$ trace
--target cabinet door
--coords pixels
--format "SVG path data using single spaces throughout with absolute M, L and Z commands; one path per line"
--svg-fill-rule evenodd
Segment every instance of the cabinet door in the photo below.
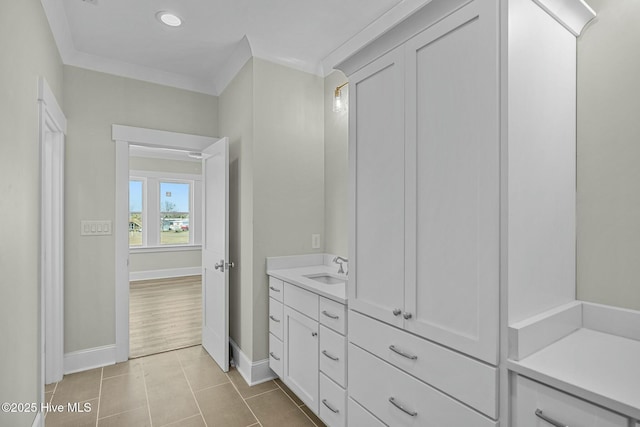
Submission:
M 318 354 L 319 349 L 318 322 L 290 308 L 285 305 L 284 310 L 285 323 L 284 328 L 284 382 L 316 415 L 319 409 L 318 402 L 319 387 Z
M 348 291 L 350 308 L 399 326 L 403 323 L 401 316 L 393 314 L 394 310 L 403 309 L 404 297 L 404 90 L 403 48 L 397 48 L 351 75 L 349 80 L 350 88 L 350 122 L 349 151 L 351 196 L 351 233 L 350 273 Z
M 490 0 L 475 0 L 421 33 L 406 43 L 406 131 L 407 139 L 406 268 L 405 313 L 411 316 L 403 325 L 407 330 L 491 363 L 497 364 L 499 296 L 500 159 L 498 61 L 498 2 Z

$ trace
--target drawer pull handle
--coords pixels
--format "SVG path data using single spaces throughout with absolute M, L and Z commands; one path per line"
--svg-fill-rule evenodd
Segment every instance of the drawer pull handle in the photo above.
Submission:
M 402 405 L 397 402 L 396 401 L 394 397 L 389 397 L 389 402 L 402 411 L 407 414 L 413 417 L 417 416 L 418 413 L 416 411 L 412 411 L 408 410 L 402 406 Z
M 339 413 L 339 410 L 335 408 L 334 408 L 328 403 L 326 399 L 323 399 L 322 402 L 329 410 L 336 414 Z
M 319 334 L 316 332 L 312 332 L 311 335 L 313 337 L 315 337 Z
M 322 354 L 328 358 L 334 361 L 338 361 L 340 359 L 337 357 L 333 356 L 326 351 L 327 350 L 322 350 Z
M 272 357 L 276 360 L 279 361 L 280 359 L 280 358 L 276 356 L 273 352 L 271 352 L 269 353 L 271 357 Z
M 535 414 L 537 417 L 556 427 L 568 427 L 567 425 L 557 421 L 543 414 L 543 411 L 539 409 L 536 409 Z
M 392 311 L 392 312 L 394 316 L 400 316 L 398 315 L 402 314 L 402 310 L 397 308 Z
M 270 315 L 269 318 L 274 321 L 279 323 L 280 321 L 280 320 L 276 318 L 272 315 Z
M 281 290 L 272 286 L 269 287 L 272 291 L 277 292 L 281 292 Z
M 402 356 L 411 360 L 416 360 L 418 357 L 416 355 L 412 355 L 404 352 L 401 350 L 397 349 L 394 345 L 390 345 L 389 348 L 392 351 Z
M 324 311 L 323 309 L 322 314 L 332 319 L 339 319 L 339 316 L 328 313 L 325 309 Z

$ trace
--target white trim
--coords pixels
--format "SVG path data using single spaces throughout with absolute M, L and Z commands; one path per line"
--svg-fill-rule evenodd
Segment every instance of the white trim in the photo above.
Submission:
M 235 77 L 245 64 L 253 55 L 251 45 L 246 35 L 245 35 L 238 44 L 231 56 L 225 63 L 218 72 L 215 77 L 215 91 L 218 96 L 222 94 L 228 85 Z
M 589 22 L 597 15 L 592 8 L 582 0 L 533 0 L 536 4 L 550 15 L 574 35 L 578 37 L 585 26 Z
M 39 299 L 40 309 L 40 370 L 39 374 L 40 400 L 44 403 L 44 384 L 61 380 L 63 375 L 64 325 L 64 175 L 64 134 L 66 130 L 67 121 L 56 99 L 47 82 L 43 77 L 39 77 L 38 82 L 39 133 L 40 179 L 40 257 L 39 261 L 40 287 Z
M 45 425 L 44 421 L 46 420 L 42 411 L 38 411 L 34 420 L 32 424 L 32 427 L 44 427 Z
M 58 0 L 41 0 L 42 5 L 50 27 L 53 36 L 63 63 L 67 64 L 71 57 L 77 52 L 74 44 L 66 14 L 64 9 Z
M 238 345 L 231 339 L 229 339 L 233 354 L 233 358 L 236 368 L 248 385 L 252 386 L 277 378 L 277 376 L 269 367 L 269 359 L 264 359 L 253 363 L 242 351 Z
M 198 275 L 202 274 L 202 267 L 183 267 L 179 268 L 156 270 L 129 272 L 129 280 L 132 281 L 144 280 L 159 279 L 179 277 Z
M 173 172 L 159 172 L 155 171 L 135 170 L 130 170 L 129 174 L 131 178 L 152 178 L 179 181 L 202 181 L 202 174 L 177 173 Z
M 195 244 L 193 245 L 179 245 L 149 246 L 140 246 L 130 247 L 129 253 L 131 254 L 158 253 L 167 252 L 199 251 L 203 248 L 201 244 Z
M 112 124 L 112 139 L 115 141 L 125 141 L 131 144 L 153 147 L 167 148 L 191 151 L 202 151 L 219 140 L 218 138 L 189 134 L 180 133 L 151 129 Z
M 130 145 L 130 157 L 147 158 L 151 158 L 182 161 L 187 162 L 200 163 L 201 159 L 189 157 L 188 153 L 183 150 L 174 150 L 170 149 L 154 148 L 142 146 Z
M 108 345 L 67 353 L 64 356 L 64 367 L 65 375 L 73 373 L 115 364 L 116 362 L 116 345 Z

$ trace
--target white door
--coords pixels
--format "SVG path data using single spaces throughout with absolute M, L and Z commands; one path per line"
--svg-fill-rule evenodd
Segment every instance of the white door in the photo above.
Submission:
M 406 45 L 406 93 L 407 180 L 406 267 L 405 308 L 408 319 L 403 326 L 410 331 L 493 364 L 497 364 L 499 296 L 500 157 L 498 67 L 498 13 L 495 2 L 488 0 L 475 0 L 413 38 Z
M 203 216 L 202 263 L 202 291 L 203 311 L 202 344 L 205 349 L 225 372 L 229 370 L 229 333 L 228 314 L 229 268 L 234 266 L 228 259 L 229 250 L 228 237 L 228 187 L 229 183 L 228 152 L 228 138 L 223 138 L 206 149 L 203 153 L 204 203 Z

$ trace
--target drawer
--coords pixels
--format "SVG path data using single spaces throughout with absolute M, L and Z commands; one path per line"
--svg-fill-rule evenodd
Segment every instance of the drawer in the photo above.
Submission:
M 321 325 L 320 328 L 320 344 L 319 365 L 320 371 L 324 373 L 342 387 L 346 387 L 346 365 L 347 349 L 345 337 Z
M 281 379 L 283 375 L 283 342 L 275 336 L 273 334 L 269 334 L 269 366 Z
M 319 296 L 318 295 L 291 284 L 284 282 L 284 304 L 317 321 L 318 319 Z
M 453 427 L 467 426 L 480 427 L 497 427 L 497 422 L 492 420 L 405 373 L 395 367 L 360 348 L 349 343 L 348 354 L 348 379 L 350 396 L 387 425 L 399 425 Z
M 353 399 L 349 398 L 348 401 L 348 421 L 347 425 L 350 427 L 386 427 L 385 424 L 376 418 Z
M 283 281 L 276 278 L 269 276 L 269 297 L 273 298 L 281 302 L 283 301 Z
M 273 298 L 269 298 L 269 332 L 271 333 L 281 340 L 283 339 L 283 304 Z
M 320 395 L 319 416 L 329 427 L 344 427 L 346 424 L 346 416 L 347 398 L 345 389 L 341 387 L 326 376 L 321 373 L 319 380 Z
M 628 427 L 628 419 L 624 417 L 570 395 L 521 376 L 517 376 L 514 407 L 512 413 L 513 427 L 546 427 L 554 424 L 542 420 L 536 413 L 537 409 L 542 411 L 541 416 L 547 417 L 567 426 L 594 427 Z
M 429 341 L 355 312 L 349 310 L 349 341 L 370 352 L 408 373 L 463 402 L 495 420 L 498 416 L 498 368 L 470 358 Z
M 347 317 L 347 306 L 338 302 L 322 297 L 320 297 L 319 308 L 319 319 L 320 323 L 328 327 L 341 334 L 346 335 L 347 327 L 346 329 Z

